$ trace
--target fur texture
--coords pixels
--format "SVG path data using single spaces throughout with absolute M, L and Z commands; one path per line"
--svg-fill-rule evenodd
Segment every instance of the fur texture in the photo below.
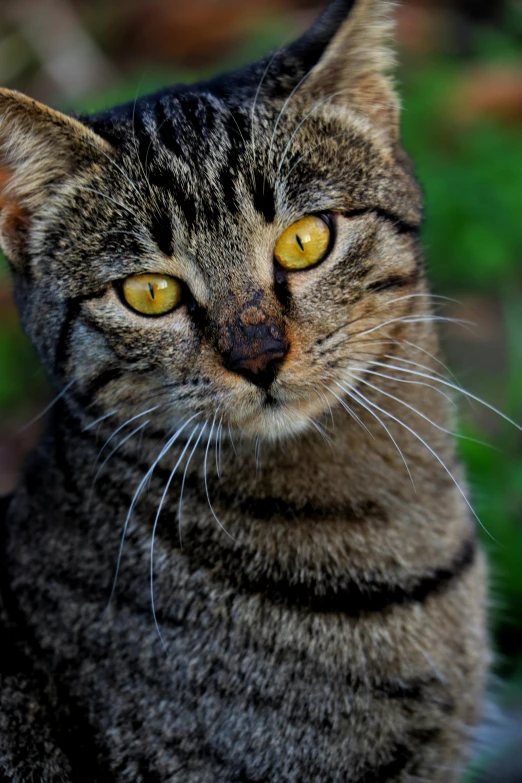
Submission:
M 343 781 L 349 783 L 456 781 L 465 761 L 470 731 L 479 719 L 488 654 L 485 626 L 485 567 L 449 429 L 449 397 L 441 369 L 435 323 L 418 237 L 422 218 L 421 193 L 398 139 L 398 104 L 390 77 L 390 5 L 380 0 L 335 0 L 312 29 L 294 44 L 253 66 L 203 84 L 171 88 L 99 115 L 71 119 L 14 92 L 0 91 L 1 239 L 13 271 L 15 292 L 24 325 L 59 392 L 46 437 L 27 465 L 20 485 L 4 512 L 2 577 L 3 623 L 0 711 L 0 778 L 21 783 L 119 781 L 175 783 Z M 292 274 L 274 265 L 274 246 L 286 227 L 308 214 L 329 214 L 336 235 L 332 251 L 319 266 Z M 169 274 L 184 282 L 183 306 L 160 318 L 140 317 L 121 300 L 121 280 L 145 272 Z M 231 350 L 253 351 L 265 334 L 290 346 L 267 389 L 227 368 Z

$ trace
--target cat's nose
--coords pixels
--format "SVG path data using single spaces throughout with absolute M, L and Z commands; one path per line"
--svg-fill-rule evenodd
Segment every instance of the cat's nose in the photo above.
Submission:
M 231 349 L 224 357 L 227 368 L 232 371 L 241 375 L 254 384 L 267 390 L 275 379 L 280 366 L 289 349 L 288 343 L 281 332 L 277 327 L 264 325 L 246 326 L 242 325 L 234 334 Z

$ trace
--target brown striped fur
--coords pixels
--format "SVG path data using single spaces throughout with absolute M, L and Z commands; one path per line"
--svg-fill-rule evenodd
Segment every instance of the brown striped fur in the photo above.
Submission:
M 3 659 L 0 668 L 0 780 L 58 782 L 301 783 L 405 783 L 458 781 L 481 710 L 488 655 L 485 615 L 486 572 L 451 435 L 450 401 L 442 379 L 437 335 L 418 237 L 422 216 L 420 191 L 398 139 L 398 104 L 390 77 L 390 5 L 382 0 L 335 0 L 311 30 L 288 48 L 241 71 L 199 85 L 173 88 L 99 115 L 72 119 L 7 90 L 0 91 L 1 240 L 11 265 L 22 321 L 60 394 L 46 436 L 29 461 L 18 489 L 4 510 L 2 580 Z M 273 247 L 284 229 L 305 214 L 328 213 L 335 227 L 335 245 L 325 261 L 309 271 L 290 273 L 274 266 Z M 185 282 L 185 303 L 163 318 L 143 318 L 122 304 L 118 286 L 126 276 L 146 271 L 171 274 Z M 285 339 L 290 348 L 268 389 L 229 369 L 224 357 L 238 341 L 248 348 L 261 328 Z

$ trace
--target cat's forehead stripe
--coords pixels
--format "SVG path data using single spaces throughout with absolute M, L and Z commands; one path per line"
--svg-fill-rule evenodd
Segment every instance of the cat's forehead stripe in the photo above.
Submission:
M 164 192 L 181 212 L 189 229 L 218 222 L 223 209 L 232 217 L 238 216 L 245 193 L 238 193 L 239 179 L 244 183 L 254 208 L 269 223 L 274 222 L 276 209 L 274 189 L 267 179 L 267 173 L 253 168 L 247 158 L 251 150 L 251 121 L 249 113 L 237 107 L 230 107 L 209 93 L 179 94 L 161 95 L 152 105 L 148 100 L 143 104 L 138 103 L 133 113 L 133 131 L 136 138 L 140 163 L 150 185 Z M 174 250 L 170 216 L 166 208 L 161 217 L 156 215 L 150 226 L 153 237 L 162 251 L 168 255 Z

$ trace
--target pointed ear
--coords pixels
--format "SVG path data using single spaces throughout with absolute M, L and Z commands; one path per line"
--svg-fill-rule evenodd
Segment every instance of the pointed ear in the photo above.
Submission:
M 21 241 L 27 234 L 33 217 L 41 211 L 52 196 L 52 187 L 64 182 L 77 170 L 109 150 L 109 145 L 80 122 L 47 107 L 15 91 L 0 88 L 0 242 L 10 260 L 15 261 L 21 249 Z
M 374 124 L 386 132 L 394 140 L 398 139 L 400 105 L 390 73 L 395 63 L 393 44 L 394 21 L 391 15 L 395 4 L 389 0 L 334 0 L 312 28 L 290 48 L 307 59 L 310 72 L 300 92 L 310 101 L 324 100 L 329 104 L 346 106 L 364 115 Z M 310 58 L 316 61 L 311 65 Z

